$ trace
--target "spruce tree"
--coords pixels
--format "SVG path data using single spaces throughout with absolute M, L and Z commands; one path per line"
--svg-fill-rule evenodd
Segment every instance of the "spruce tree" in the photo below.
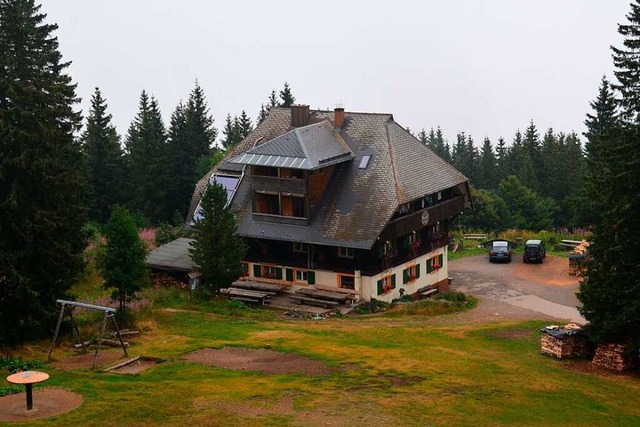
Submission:
M 239 130 L 240 140 L 242 140 L 248 136 L 253 130 L 253 126 L 250 119 L 243 109 L 239 118 Z
M 603 80 L 597 100 L 591 104 L 596 114 L 587 116 L 589 144 L 587 148 L 589 159 L 589 184 L 585 197 L 594 201 L 591 207 L 594 224 L 590 248 L 592 259 L 588 266 L 585 279 L 581 284 L 578 297 L 582 304 L 580 311 L 589 322 L 586 327 L 592 339 L 600 343 L 615 342 L 628 344 L 636 355 L 640 345 L 640 225 L 640 134 L 638 119 L 640 112 L 640 96 L 638 89 L 640 82 L 640 2 L 636 0 L 631 4 L 631 12 L 627 16 L 629 24 L 619 25 L 619 33 L 624 36 L 623 48 L 612 47 L 618 84 L 613 87 L 619 91 L 624 122 L 618 123 L 612 95 Z
M 67 293 L 83 268 L 81 253 L 86 244 L 81 228 L 86 221 L 86 210 L 82 203 L 86 183 L 79 167 L 82 159 L 80 143 L 73 138 L 73 133 L 79 129 L 81 117 L 74 107 L 78 101 L 71 78 L 66 72 L 70 62 L 64 62 L 58 48 L 58 40 L 53 34 L 58 25 L 45 23 L 46 16 L 32 0 L 0 0 L 0 346 L 44 335 L 53 328 L 56 311 L 56 298 L 67 298 Z
M 283 90 L 281 91 L 280 92 L 279 96 L 281 101 L 279 105 L 279 106 L 284 107 L 290 107 L 294 104 L 295 100 L 295 98 L 292 94 L 291 90 L 288 83 L 286 82 L 285 81 Z
M 628 22 L 624 24 L 618 24 L 618 33 L 623 36 L 623 47 L 620 48 L 612 46 L 614 64 L 615 69 L 614 73 L 618 81 L 614 87 L 621 95 L 620 103 L 623 115 L 625 119 L 631 122 L 637 122 L 640 111 L 640 93 L 637 88 L 640 86 L 640 0 L 634 0 L 630 5 L 631 10 L 627 17 Z
M 116 206 L 106 226 L 105 235 L 107 242 L 106 248 L 99 256 L 98 263 L 102 276 L 105 281 L 103 286 L 107 289 L 114 289 L 111 299 L 119 301 L 119 310 L 121 317 L 124 313 L 126 304 L 146 283 L 148 275 L 145 260 L 145 248 L 134 222 L 126 209 L 122 206 Z
M 227 197 L 226 191 L 221 185 L 209 183 L 202 197 L 200 206 L 202 217 L 194 226 L 195 234 L 195 239 L 191 246 L 190 251 L 193 260 L 199 267 L 203 277 L 203 283 L 206 288 L 214 293 L 218 293 L 220 288 L 227 287 L 241 275 L 241 263 L 246 250 L 240 238 L 236 236 L 236 224 L 232 212 L 225 208 Z
M 147 220 L 156 223 L 169 220 L 173 213 L 170 209 L 167 198 L 169 180 L 169 165 L 167 151 L 166 133 L 157 102 L 153 97 L 149 98 L 144 89 L 141 94 L 139 105 L 140 110 L 130 126 L 126 140 L 127 161 L 130 190 L 130 206 L 139 214 L 144 215 Z
M 198 173 L 199 164 L 210 159 L 213 145 L 217 136 L 217 129 L 213 126 L 214 120 L 211 115 L 202 89 L 196 80 L 194 89 L 190 93 L 186 106 L 179 105 L 172 116 L 168 141 L 170 180 L 169 178 L 168 193 L 169 204 L 167 213 L 173 217 L 177 212 L 182 218 L 186 217 L 194 187 L 200 177 Z
M 576 212 L 575 220 L 579 223 L 585 225 L 591 225 L 596 223 L 603 209 L 601 197 L 603 194 L 596 190 L 602 186 L 600 180 L 605 177 L 606 166 L 601 159 L 601 153 L 607 149 L 607 143 L 611 138 L 611 132 L 615 130 L 619 124 L 617 102 L 613 91 L 607 79 L 603 76 L 596 100 L 589 103 L 594 113 L 588 113 L 585 122 L 588 131 L 584 134 L 587 139 L 585 146 L 586 162 L 585 178 L 579 202 L 583 208 Z
M 478 187 L 486 189 L 495 189 L 497 185 L 496 176 L 496 171 L 497 161 L 490 141 L 488 137 L 486 137 L 483 142 L 480 154 L 479 167 L 479 174 Z
M 532 119 L 525 132 L 523 143 L 523 148 L 533 168 L 532 180 L 528 181 L 526 185 L 530 188 L 539 193 L 541 189 L 540 183 L 542 179 L 542 162 L 540 154 L 540 145 L 539 133 Z
M 183 103 L 179 102 L 171 116 L 170 123 L 167 135 L 167 148 L 168 162 L 170 173 L 167 201 L 170 211 L 177 212 L 184 217 L 184 203 L 186 187 L 189 187 L 192 180 L 188 166 L 192 160 L 189 150 L 189 144 L 186 127 L 186 120 L 185 107 Z
M 495 150 L 497 170 L 496 171 L 496 182 L 501 182 L 508 174 L 506 169 L 507 167 L 506 162 L 508 150 L 508 147 L 506 146 L 506 142 L 503 137 L 499 137 L 496 146 Z
M 125 181 L 124 175 L 125 171 L 123 152 L 117 132 L 111 121 L 112 115 L 106 113 L 107 106 L 106 101 L 102 96 L 100 90 L 96 88 L 91 101 L 91 106 L 85 130 L 81 139 L 89 185 L 89 218 L 99 223 L 106 223 L 114 205 L 124 202 L 123 186 Z

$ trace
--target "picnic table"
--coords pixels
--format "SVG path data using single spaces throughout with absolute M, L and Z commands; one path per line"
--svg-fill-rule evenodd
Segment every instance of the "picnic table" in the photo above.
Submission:
M 296 294 L 299 294 L 311 297 L 315 299 L 331 301 L 338 302 L 338 303 L 345 302 L 349 297 L 349 295 L 344 293 L 327 291 L 307 288 L 303 288 L 296 291 Z
M 243 289 L 233 287 L 220 289 L 220 292 L 227 295 L 231 299 L 252 302 L 256 302 L 264 305 L 266 299 L 270 298 L 275 293 L 271 292 L 266 292 Z
M 270 292 L 276 294 L 283 292 L 287 287 L 283 285 L 274 284 L 270 283 L 263 283 L 248 281 L 236 281 L 232 283 L 232 288 L 238 288 L 257 291 L 266 292 Z
M 27 410 L 29 411 L 33 409 L 33 405 L 32 388 L 33 384 L 43 382 L 49 379 L 49 374 L 43 372 L 33 371 L 23 371 L 10 375 L 5 379 L 12 384 L 24 384 L 26 391 L 26 400 Z

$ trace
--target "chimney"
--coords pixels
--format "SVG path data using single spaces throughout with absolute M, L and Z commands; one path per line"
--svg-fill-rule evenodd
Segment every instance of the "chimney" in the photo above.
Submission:
M 340 107 L 336 107 L 334 111 L 335 115 L 335 129 L 339 131 L 342 127 L 344 123 L 344 108 Z
M 309 105 L 301 105 L 297 104 L 291 106 L 291 125 L 294 127 L 300 127 L 305 126 L 309 124 Z

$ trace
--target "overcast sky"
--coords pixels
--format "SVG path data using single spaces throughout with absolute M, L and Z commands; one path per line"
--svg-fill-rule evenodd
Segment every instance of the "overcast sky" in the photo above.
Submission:
M 77 85 L 83 111 L 87 114 L 92 90 L 98 85 L 106 98 L 116 126 L 123 136 L 137 111 L 140 92 L 144 88 L 158 99 L 166 124 L 178 101 L 186 99 L 197 78 L 204 90 L 217 128 L 222 128 L 227 112 L 237 116 L 244 109 L 254 119 L 272 90 L 279 90 L 288 81 L 298 102 L 329 109 L 342 105 L 347 111 L 391 112 L 398 123 L 415 131 L 440 125 L 451 143 L 458 131 L 466 131 L 479 144 L 486 135 L 494 142 L 503 135 L 510 144 L 516 129 L 524 130 L 532 119 L 542 134 L 550 126 L 556 131 L 582 133 L 589 100 L 595 99 L 602 74 L 612 77 L 613 68 L 610 47 L 621 43 L 616 24 L 626 21 L 630 0 L 519 0 L 331 1 L 303 1 L 107 0 L 45 0 L 42 11 L 59 26 L 57 34 L 64 59 L 73 62 L 69 71 Z

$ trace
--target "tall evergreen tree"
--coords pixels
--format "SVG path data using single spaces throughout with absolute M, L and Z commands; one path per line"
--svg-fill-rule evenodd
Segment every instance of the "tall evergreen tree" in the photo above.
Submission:
M 179 105 L 172 117 L 168 141 L 170 179 L 168 187 L 168 194 L 169 204 L 166 214 L 173 217 L 176 211 L 184 218 L 187 213 L 192 193 L 196 183 L 200 177 L 197 173 L 198 166 L 202 159 L 209 159 L 213 145 L 217 136 L 217 129 L 213 126 L 214 120 L 210 113 L 203 90 L 196 81 L 195 85 L 189 96 L 186 106 L 183 107 Z
M 283 90 L 279 92 L 281 93 L 279 95 L 281 101 L 279 105 L 282 107 L 290 107 L 294 104 L 295 100 L 295 98 L 292 94 L 291 90 L 288 83 L 286 82 L 285 81 Z
M 614 73 L 618 81 L 614 88 L 620 92 L 621 96 L 620 102 L 624 118 L 633 122 L 637 121 L 640 113 L 640 92 L 637 90 L 640 85 L 640 0 L 634 0 L 630 5 L 631 10 L 627 17 L 628 22 L 624 24 L 618 24 L 618 31 L 623 37 L 623 47 L 620 48 L 612 46 L 614 64 L 615 69 Z
M 596 190 L 601 187 L 600 180 L 606 176 L 606 166 L 600 158 L 602 152 L 607 149 L 607 143 L 611 138 L 611 133 L 619 124 L 617 106 L 615 96 L 607 79 L 603 76 L 596 100 L 589 103 L 594 113 L 588 113 L 585 122 L 587 129 L 585 134 L 587 141 L 585 145 L 586 165 L 585 180 L 579 202 L 583 209 L 576 211 L 576 222 L 585 225 L 595 224 L 600 216 L 603 209 L 602 193 Z
M 153 97 L 149 98 L 144 89 L 141 94 L 139 105 L 140 110 L 129 128 L 126 143 L 128 174 L 130 181 L 130 204 L 132 208 L 152 222 L 156 223 L 170 220 L 172 213 L 168 206 L 167 191 L 169 176 L 169 165 L 167 151 L 166 133 L 157 102 Z
M 542 178 L 542 161 L 540 153 L 540 146 L 541 148 L 539 133 L 532 119 L 525 132 L 523 143 L 524 150 L 531 163 L 533 170 L 533 180 L 526 183 L 526 185 L 530 188 L 539 193 L 541 192 L 540 182 Z
M 233 214 L 225 207 L 227 199 L 227 192 L 221 185 L 209 183 L 201 199 L 201 210 L 202 218 L 194 225 L 195 239 L 190 248 L 190 253 L 194 262 L 198 264 L 204 279 L 204 285 L 214 293 L 218 293 L 219 289 L 228 286 L 241 275 L 241 262 L 246 250 L 240 238 L 236 236 L 236 224 Z
M 239 132 L 241 139 L 242 140 L 248 136 L 253 130 L 253 126 L 250 119 L 244 110 L 243 109 L 239 118 Z
M 58 25 L 44 23 L 46 16 L 32 0 L 0 0 L 0 345 L 26 340 L 50 330 L 54 321 L 57 298 L 64 298 L 83 267 L 81 255 L 85 242 L 81 229 L 86 219 L 86 211 L 82 204 L 86 183 L 78 166 L 81 162 L 81 147 L 72 134 L 80 128 L 81 115 L 73 109 L 77 101 L 75 87 L 66 71 L 70 63 L 63 61 L 54 32 Z
M 626 123 L 616 123 L 615 110 L 611 103 L 613 97 L 603 80 L 598 98 L 592 105 L 596 114 L 587 116 L 587 128 L 590 184 L 587 188 L 586 197 L 595 201 L 591 208 L 595 224 L 590 247 L 592 258 L 578 296 L 583 305 L 579 310 L 589 322 L 586 327 L 592 339 L 600 343 L 613 342 L 629 344 L 635 355 L 640 347 L 640 227 L 640 134 L 640 94 L 638 90 L 640 83 L 640 2 L 636 0 L 632 3 L 627 25 L 619 25 L 619 33 L 624 36 L 623 48 L 612 47 L 615 71 L 619 84 L 614 87 L 621 93 L 621 109 Z
M 497 161 L 490 141 L 488 137 L 486 137 L 483 142 L 480 154 L 478 187 L 486 189 L 495 189 L 497 185 L 496 176 Z
M 91 106 L 85 130 L 82 136 L 82 143 L 89 184 L 89 218 L 100 223 L 105 223 L 109 218 L 111 210 L 116 204 L 124 202 L 123 186 L 125 173 L 123 152 L 116 129 L 111 122 L 112 115 L 106 113 L 107 104 L 97 87 L 92 97 Z
M 497 168 L 496 173 L 496 182 L 501 182 L 508 174 L 506 169 L 507 167 L 506 162 L 508 151 L 508 147 L 506 146 L 506 142 L 503 137 L 499 137 L 497 142 L 495 151 Z

